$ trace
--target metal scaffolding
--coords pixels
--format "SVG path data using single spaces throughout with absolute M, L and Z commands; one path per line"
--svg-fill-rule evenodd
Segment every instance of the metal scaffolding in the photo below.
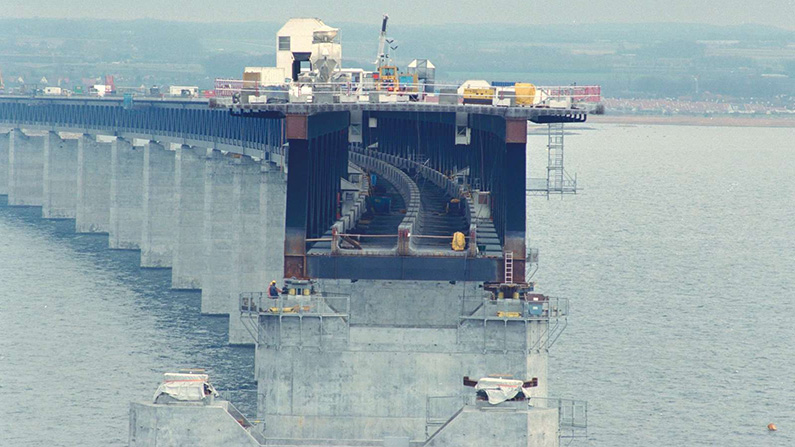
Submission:
M 540 178 L 527 178 L 526 190 L 528 195 L 539 196 L 545 195 L 548 199 L 551 194 L 576 194 L 577 190 L 577 180 L 576 175 L 572 176 L 565 171 L 564 164 L 564 136 L 565 132 L 563 123 L 548 123 L 548 153 L 547 174 L 546 179 Z

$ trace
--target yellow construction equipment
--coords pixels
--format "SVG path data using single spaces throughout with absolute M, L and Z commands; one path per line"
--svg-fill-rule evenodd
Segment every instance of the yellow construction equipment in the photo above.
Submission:
M 451 245 L 453 251 L 464 251 L 466 244 L 465 235 L 461 232 L 455 232 L 452 239 Z
M 516 103 L 517 106 L 530 106 L 534 104 L 536 93 L 536 89 L 534 85 L 530 83 L 515 83 L 515 87 Z
M 491 87 L 484 87 L 480 88 L 465 88 L 463 92 L 463 104 L 480 104 L 489 105 L 493 104 L 495 93 L 495 89 Z
M 268 312 L 275 313 L 291 313 L 306 312 L 310 311 L 310 306 L 301 306 L 295 305 L 297 306 L 285 307 L 281 308 L 277 307 L 270 307 Z

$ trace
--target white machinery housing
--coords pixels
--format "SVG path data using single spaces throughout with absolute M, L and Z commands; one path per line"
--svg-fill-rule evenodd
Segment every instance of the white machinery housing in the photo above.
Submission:
M 338 29 L 327 26 L 319 18 L 292 18 L 277 32 L 277 41 L 276 64 L 277 68 L 281 68 L 290 79 L 297 81 L 301 73 L 316 70 L 322 79 L 325 73 L 329 76 L 332 71 L 341 65 L 342 53 Z M 308 63 L 309 66 L 302 69 L 302 63 Z

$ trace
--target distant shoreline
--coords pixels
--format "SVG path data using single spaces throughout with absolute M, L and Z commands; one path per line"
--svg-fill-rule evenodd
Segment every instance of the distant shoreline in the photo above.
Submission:
M 648 115 L 599 115 L 589 114 L 586 123 L 593 124 L 615 124 L 638 125 L 678 125 L 701 126 L 750 127 L 795 127 L 795 117 L 767 116 L 754 117 L 734 116 L 689 116 L 685 115 L 665 116 L 658 115 L 654 116 Z

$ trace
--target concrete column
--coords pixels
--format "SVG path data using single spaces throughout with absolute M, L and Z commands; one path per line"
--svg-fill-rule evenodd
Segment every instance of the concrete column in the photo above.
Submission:
M 175 152 L 167 149 L 155 142 L 151 141 L 144 147 L 143 170 L 143 214 L 141 244 L 141 267 L 162 268 L 171 268 L 175 233 L 174 192 L 174 170 Z
M 9 154 L 10 132 L 0 133 L 0 195 L 8 195 L 8 176 L 10 167 L 9 164 Z
M 77 233 L 109 233 L 110 195 L 111 163 L 111 149 L 110 144 L 97 141 L 96 136 L 84 134 L 78 141 L 77 162 L 77 207 L 75 228 Z
M 223 156 L 217 151 L 212 151 L 205 165 L 204 236 L 204 266 L 202 278 L 202 289 L 201 312 L 205 314 L 229 314 L 229 303 L 233 298 L 232 288 L 236 269 L 234 265 L 237 258 L 237 252 L 234 239 L 237 222 L 234 199 L 234 165 L 231 158 Z
M 12 206 L 41 206 L 43 191 L 43 160 L 44 138 L 40 136 L 27 136 L 18 129 L 10 131 L 9 144 L 8 204 Z
M 77 171 L 78 139 L 63 139 L 55 132 L 48 132 L 44 139 L 43 198 L 42 209 L 42 217 L 46 219 L 76 218 L 77 190 Z
M 532 321 L 528 323 L 526 333 L 528 346 L 533 346 L 538 347 L 528 351 L 526 357 L 526 381 L 534 377 L 538 378 L 538 386 L 530 389 L 530 394 L 534 397 L 548 397 L 549 382 L 548 363 L 549 354 L 546 344 L 543 340 L 547 340 L 549 336 L 549 325 L 553 323 L 538 321 Z
M 176 241 L 173 254 L 172 269 L 172 289 L 202 289 L 202 284 L 201 280 L 204 269 L 204 241 L 203 234 L 204 230 L 205 166 L 207 152 L 206 148 L 200 148 L 183 145 L 177 149 L 175 157 L 175 176 L 176 194 L 175 198 L 176 218 Z
M 143 199 L 143 168 L 144 148 L 135 146 L 128 140 L 117 138 L 111 144 L 111 173 L 109 227 L 109 249 L 140 249 L 142 229 Z
M 263 163 L 261 176 L 262 176 L 260 191 L 261 227 L 265 244 L 263 252 L 264 260 L 264 278 L 268 284 L 273 279 L 279 281 L 284 275 L 285 214 L 286 210 L 286 192 L 287 188 L 286 179 L 281 167 L 268 163 Z
M 240 292 L 257 292 L 266 290 L 265 265 L 265 235 L 262 230 L 260 193 L 261 175 L 261 164 L 247 156 L 239 159 L 234 178 L 234 198 L 237 216 L 237 225 L 235 231 L 235 241 L 237 254 L 235 282 L 232 289 L 234 293 L 229 303 L 229 344 L 254 344 L 255 341 L 241 320 L 239 310 L 238 297 Z M 256 318 L 251 322 L 256 325 Z

